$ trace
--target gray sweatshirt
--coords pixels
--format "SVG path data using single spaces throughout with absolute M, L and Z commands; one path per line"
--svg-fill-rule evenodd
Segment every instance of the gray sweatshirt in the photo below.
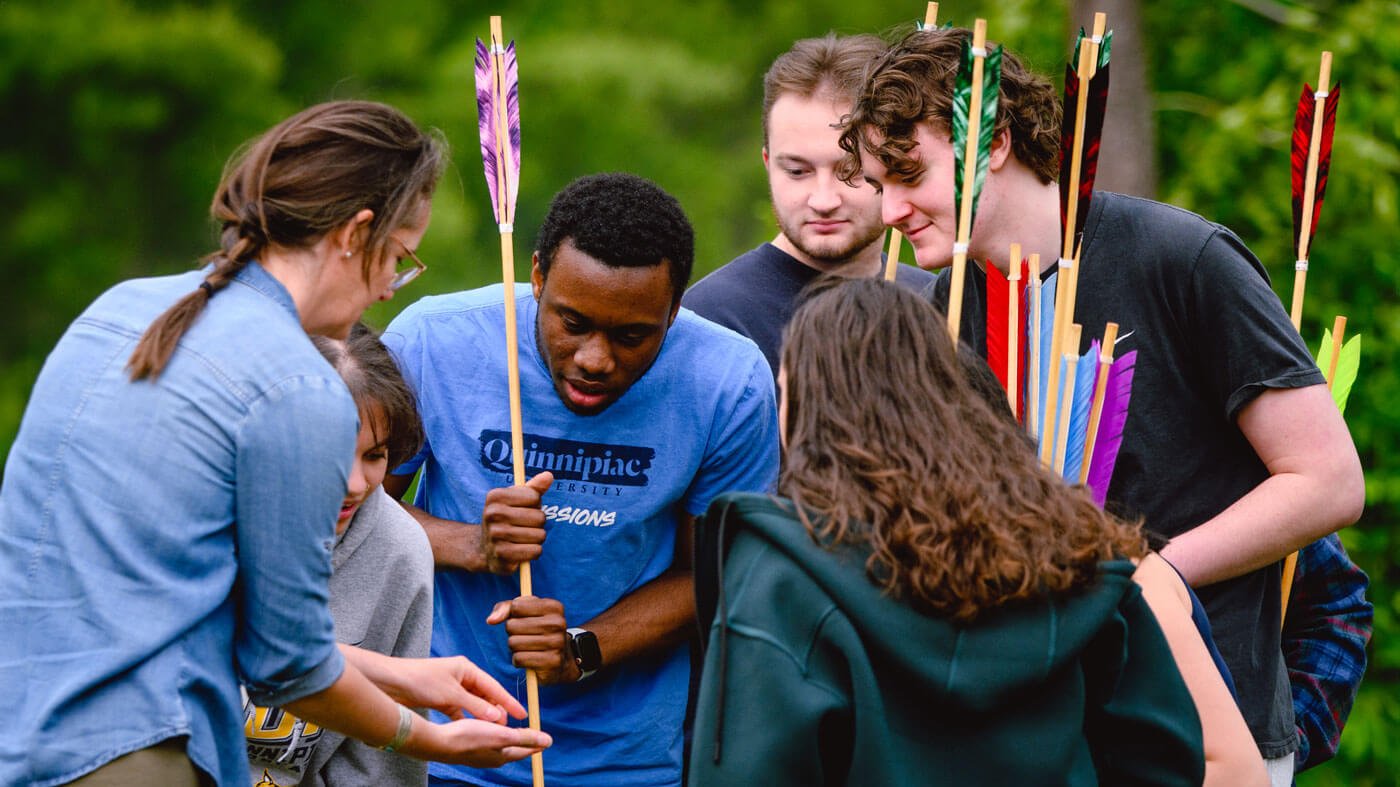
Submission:
M 428 657 L 431 636 L 433 593 L 433 561 L 430 544 L 420 526 L 381 487 L 367 498 L 333 548 L 330 605 L 338 642 L 397 657 Z M 427 763 L 386 752 L 293 718 L 278 710 L 249 707 L 247 727 L 253 785 L 265 787 L 288 787 L 295 785 L 335 787 L 423 785 L 427 782 Z

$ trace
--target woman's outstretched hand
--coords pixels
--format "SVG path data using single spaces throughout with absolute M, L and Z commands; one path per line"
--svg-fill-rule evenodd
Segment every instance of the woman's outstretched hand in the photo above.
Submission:
M 524 728 L 515 728 L 473 719 L 466 719 L 437 724 L 417 718 L 407 743 L 400 750 L 403 754 L 425 760 L 465 765 L 478 768 L 490 768 L 527 757 L 552 745 L 552 738 L 546 733 Z
M 350 661 L 386 694 L 406 706 L 433 709 L 456 721 L 467 717 L 504 725 L 509 715 L 521 720 L 526 714 L 524 707 L 492 677 L 463 656 L 432 658 L 395 658 L 343 644 L 340 649 Z

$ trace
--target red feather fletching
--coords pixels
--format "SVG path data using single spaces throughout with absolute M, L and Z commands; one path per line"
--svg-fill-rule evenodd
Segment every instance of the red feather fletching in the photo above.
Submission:
M 1294 248 L 1298 249 L 1301 236 L 1307 163 L 1314 120 L 1316 101 L 1313 88 L 1305 83 L 1298 105 L 1292 137 L 1291 165 L 1292 169 L 1292 198 L 1294 233 Z M 1330 90 L 1325 102 L 1317 169 L 1313 212 L 1308 241 L 1310 246 L 1316 231 L 1328 176 L 1340 88 L 1339 84 Z
M 1006 336 L 1008 313 L 1007 295 L 1010 281 L 989 261 L 985 261 L 987 298 L 986 347 L 988 364 L 1005 392 L 1008 381 L 1007 356 L 1007 341 Z

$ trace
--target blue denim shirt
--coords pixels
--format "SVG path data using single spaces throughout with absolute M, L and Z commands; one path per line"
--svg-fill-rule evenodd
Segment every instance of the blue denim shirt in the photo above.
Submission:
M 192 762 L 224 785 L 248 784 L 239 679 L 259 705 L 279 705 L 329 687 L 343 671 L 327 605 L 335 518 L 345 490 L 357 429 L 357 412 L 343 382 L 307 340 L 288 292 L 254 262 L 208 303 L 157 380 L 132 383 L 125 365 L 146 326 L 177 299 L 195 290 L 204 273 L 128 281 L 100 296 L 67 330 L 38 376 L 0 487 L 0 704 L 7 716 L 0 742 L 0 784 L 51 785 L 70 781 L 119 756 L 176 736 L 186 736 Z

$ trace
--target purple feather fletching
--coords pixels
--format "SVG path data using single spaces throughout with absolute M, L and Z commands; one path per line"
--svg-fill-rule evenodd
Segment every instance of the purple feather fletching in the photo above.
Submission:
M 475 76 L 478 111 L 478 122 L 484 173 L 494 213 L 498 222 L 509 223 L 513 221 L 518 190 L 520 159 L 520 122 L 518 100 L 518 74 L 514 41 L 504 49 L 502 73 L 498 73 L 488 44 L 478 39 L 475 63 Z M 505 149 L 498 149 L 496 117 L 498 102 L 504 96 L 506 131 L 509 142 Z M 505 185 L 504 203 L 500 193 L 501 179 Z
M 478 38 L 476 42 L 475 76 L 480 142 L 485 177 L 494 214 L 499 220 L 501 216 L 498 192 L 496 140 L 495 125 L 495 77 L 494 60 L 486 43 Z
M 1094 499 L 1100 506 L 1104 505 L 1121 444 L 1130 401 L 1137 351 L 1133 350 L 1114 360 L 1110 368 L 1106 386 L 1102 413 L 1089 472 L 1086 481 Z
M 506 96 L 506 108 L 509 149 L 506 157 L 508 173 L 506 180 L 508 188 L 506 207 L 507 220 L 512 222 L 515 211 L 520 174 L 521 135 L 519 101 L 519 80 L 515 44 L 513 40 L 506 47 L 503 59 L 505 68 L 503 92 Z

